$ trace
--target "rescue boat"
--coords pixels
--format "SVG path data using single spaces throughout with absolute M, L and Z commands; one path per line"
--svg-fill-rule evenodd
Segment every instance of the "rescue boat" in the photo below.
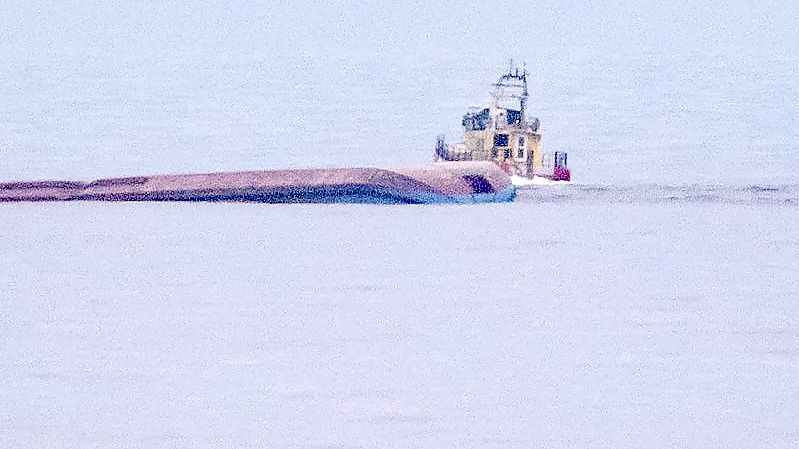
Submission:
M 528 86 L 526 68 L 520 69 L 512 66 L 493 86 L 489 104 L 484 107 L 471 107 L 462 118 L 464 137 L 462 142 L 454 144 L 446 144 L 444 135 L 438 135 L 434 155 L 434 161 L 439 163 L 455 161 L 491 161 L 512 177 L 515 184 L 523 185 L 535 182 L 536 178 L 557 181 L 571 181 L 571 173 L 568 167 L 568 157 L 566 152 L 558 151 L 553 154 L 543 154 L 541 148 L 540 119 L 527 116 Z

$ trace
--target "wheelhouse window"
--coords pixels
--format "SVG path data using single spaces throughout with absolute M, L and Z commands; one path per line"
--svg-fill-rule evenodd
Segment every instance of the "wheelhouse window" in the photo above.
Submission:
M 508 145 L 509 139 L 508 134 L 495 134 L 494 139 L 494 146 L 499 147 L 507 147 Z

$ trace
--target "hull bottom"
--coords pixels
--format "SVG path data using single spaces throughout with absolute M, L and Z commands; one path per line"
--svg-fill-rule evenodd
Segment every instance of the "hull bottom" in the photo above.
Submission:
M 492 163 L 476 162 L 452 162 L 426 167 L 389 170 L 366 168 L 281 170 L 245 172 L 148 176 L 104 179 L 88 183 L 65 181 L 20 182 L 0 184 L 0 202 L 31 201 L 200 201 L 206 202 L 235 201 L 269 203 L 338 203 L 393 204 L 481 203 L 512 201 L 515 196 L 515 188 L 509 177 Z

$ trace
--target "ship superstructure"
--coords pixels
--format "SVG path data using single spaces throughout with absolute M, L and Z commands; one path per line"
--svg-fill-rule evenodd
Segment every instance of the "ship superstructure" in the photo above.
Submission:
M 541 152 L 541 135 L 539 131 L 540 123 L 538 119 L 527 115 L 528 90 L 526 70 L 512 67 L 495 83 L 489 106 L 482 108 L 471 108 L 463 117 L 464 138 L 463 142 L 451 145 L 446 143 L 443 135 L 438 135 L 435 153 L 435 162 L 483 160 L 495 162 L 509 175 L 530 179 L 540 177 L 556 180 L 570 180 L 570 172 L 567 166 L 567 153 L 558 151 L 552 155 L 546 155 Z

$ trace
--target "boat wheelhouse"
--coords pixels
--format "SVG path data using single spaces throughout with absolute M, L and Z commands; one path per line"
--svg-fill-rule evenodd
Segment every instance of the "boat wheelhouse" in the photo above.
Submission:
M 556 152 L 550 155 L 541 153 L 540 121 L 536 118 L 527 116 L 527 102 L 528 98 L 527 73 L 525 69 L 519 70 L 511 65 L 511 69 L 498 80 L 491 95 L 490 106 L 483 108 L 471 108 L 463 117 L 464 141 L 456 144 L 447 144 L 443 135 L 438 135 L 435 153 L 435 161 L 472 161 L 477 160 L 494 162 L 510 175 L 531 180 L 536 177 L 540 177 L 552 180 L 570 180 L 570 172 L 567 165 L 567 154 L 563 152 Z

